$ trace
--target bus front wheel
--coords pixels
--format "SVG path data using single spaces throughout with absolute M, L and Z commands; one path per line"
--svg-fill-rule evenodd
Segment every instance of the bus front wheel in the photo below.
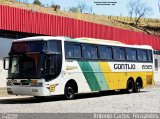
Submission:
M 76 92 L 73 84 L 72 83 L 68 83 L 65 87 L 65 89 L 64 94 L 65 98 L 70 100 L 75 98 L 75 94 Z

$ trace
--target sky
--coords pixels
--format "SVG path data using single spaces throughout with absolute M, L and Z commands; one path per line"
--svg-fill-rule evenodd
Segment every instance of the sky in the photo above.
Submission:
M 43 5 L 50 5 L 54 3 L 54 4 L 58 4 L 60 5 L 62 10 L 67 10 L 71 7 L 76 6 L 81 2 L 81 3 L 85 2 L 88 6 L 92 6 L 92 12 L 99 15 L 104 15 L 121 16 L 128 16 L 128 11 L 126 6 L 129 0 L 40 0 Z M 153 9 L 153 11 L 151 15 L 145 17 L 152 18 L 160 18 L 160 12 L 158 6 L 158 0 L 141 0 L 144 2 Z M 114 4 L 116 5 L 96 5 L 96 2 L 99 2 L 107 4 L 106 2 L 118 2 Z M 33 3 L 34 0 L 26 0 L 30 3 Z

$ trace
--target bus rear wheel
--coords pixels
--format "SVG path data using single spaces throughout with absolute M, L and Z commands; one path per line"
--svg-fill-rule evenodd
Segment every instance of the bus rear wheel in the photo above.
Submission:
M 126 88 L 127 92 L 128 93 L 132 93 L 134 90 L 134 81 L 130 80 L 129 80 L 127 82 L 127 90 Z
M 76 93 L 74 85 L 72 83 L 68 83 L 65 87 L 65 89 L 64 93 L 65 99 L 66 99 L 70 100 L 75 98 L 75 93 Z
M 138 81 L 136 81 L 135 86 L 135 92 L 140 92 L 141 86 L 140 82 Z

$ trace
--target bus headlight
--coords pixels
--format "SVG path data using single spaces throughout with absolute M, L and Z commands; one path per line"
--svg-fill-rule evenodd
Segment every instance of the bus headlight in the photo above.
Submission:
M 13 86 L 13 84 L 12 80 L 8 80 L 7 85 L 8 86 Z

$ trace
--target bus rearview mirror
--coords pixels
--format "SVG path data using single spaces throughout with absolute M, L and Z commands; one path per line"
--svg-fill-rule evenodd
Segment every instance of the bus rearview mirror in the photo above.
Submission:
M 6 70 L 10 69 L 9 68 L 9 57 L 5 57 L 4 59 L 3 68 Z

